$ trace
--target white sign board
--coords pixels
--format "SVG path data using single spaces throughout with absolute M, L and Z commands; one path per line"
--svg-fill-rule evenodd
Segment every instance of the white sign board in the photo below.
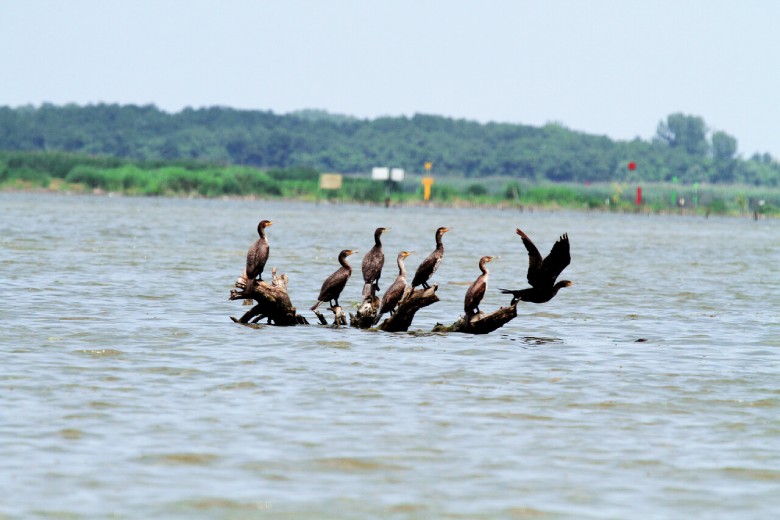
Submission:
M 390 172 L 389 168 L 385 167 L 374 167 L 372 170 L 372 180 L 388 180 L 390 177 Z
M 400 168 L 393 168 L 390 173 L 390 178 L 392 181 L 399 182 L 403 181 L 404 177 L 404 169 Z

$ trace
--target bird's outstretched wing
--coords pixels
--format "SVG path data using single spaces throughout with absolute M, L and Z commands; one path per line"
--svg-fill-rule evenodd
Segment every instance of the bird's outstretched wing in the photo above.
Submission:
M 521 230 L 517 227 L 516 232 L 521 237 L 529 256 L 529 264 L 527 274 L 527 280 L 530 285 L 535 287 L 541 284 L 545 283 L 542 274 L 543 258 L 534 244 L 528 236 Z
M 549 255 L 544 260 L 542 264 L 542 272 L 544 277 L 548 279 L 550 284 L 553 284 L 562 271 L 570 264 L 570 246 L 567 234 L 563 234 L 553 246 Z

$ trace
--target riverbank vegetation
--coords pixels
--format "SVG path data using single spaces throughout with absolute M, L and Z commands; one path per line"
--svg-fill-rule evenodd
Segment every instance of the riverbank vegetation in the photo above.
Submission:
M 225 196 L 387 204 L 421 204 L 423 195 L 420 175 L 407 175 L 403 182 L 391 183 L 371 180 L 368 175 L 344 175 L 342 188 L 338 190 L 322 190 L 319 186 L 320 172 L 312 168 L 257 168 L 248 166 L 222 165 L 193 160 L 166 161 L 162 160 L 137 161 L 112 157 L 56 152 L 0 152 L 0 188 L 7 190 L 26 190 L 43 189 L 62 192 L 91 193 L 119 193 L 128 195 L 221 197 Z M 687 185 L 677 182 L 642 183 L 641 202 L 637 205 L 637 183 L 621 182 L 606 183 L 541 182 L 495 176 L 475 180 L 464 176 L 435 178 L 430 204 L 475 205 L 520 208 L 561 208 L 587 210 L 699 213 L 704 214 L 731 214 L 780 215 L 780 189 L 762 186 L 697 184 Z
M 267 170 L 307 168 L 322 172 L 366 173 L 376 166 L 402 168 L 409 172 L 421 172 L 425 163 L 433 163 L 432 172 L 439 178 L 459 177 L 477 180 L 496 176 L 532 183 L 629 183 L 732 184 L 780 188 L 780 163 L 767 153 L 740 157 L 737 138 L 721 130 L 711 130 L 701 117 L 677 113 L 658 121 L 652 140 L 619 141 L 572 130 L 554 122 L 540 127 L 503 123 L 484 123 L 418 114 L 411 117 L 384 117 L 366 120 L 311 110 L 282 115 L 264 111 L 238 110 L 225 107 L 190 108 L 171 114 L 149 106 L 96 104 L 86 106 L 45 104 L 38 107 L 0 107 L 0 150 L 29 151 L 59 151 L 121 158 L 147 163 L 157 161 L 199 161 L 207 163 L 250 166 Z

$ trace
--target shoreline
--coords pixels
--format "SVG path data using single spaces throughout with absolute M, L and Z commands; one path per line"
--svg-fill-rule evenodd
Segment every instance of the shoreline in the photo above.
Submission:
M 756 220 L 775 220 L 779 216 L 754 212 L 735 213 L 731 212 L 717 213 L 700 209 L 654 210 L 645 204 L 639 208 L 613 207 L 603 208 L 568 206 L 558 204 L 546 205 L 518 204 L 516 202 L 498 203 L 477 202 L 464 200 L 426 202 L 421 200 L 377 202 L 354 200 L 338 200 L 327 198 L 314 199 L 307 197 L 264 197 L 256 195 L 231 195 L 205 196 L 197 193 L 187 194 L 169 194 L 159 195 L 135 194 L 118 191 L 108 191 L 100 189 L 85 190 L 65 189 L 59 182 L 56 188 L 0 186 L 0 193 L 15 193 L 76 196 L 138 198 L 161 199 L 267 201 L 341 205 L 348 204 L 377 207 L 384 206 L 388 208 L 421 207 L 456 209 L 487 209 L 505 211 L 532 212 L 550 212 L 567 211 L 575 213 L 592 213 L 655 216 L 701 217 L 706 219 L 710 217 L 745 218 Z

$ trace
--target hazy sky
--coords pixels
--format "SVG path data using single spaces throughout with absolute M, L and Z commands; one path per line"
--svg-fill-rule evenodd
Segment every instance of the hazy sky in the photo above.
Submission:
M 284 113 L 308 107 L 365 118 L 423 113 L 475 120 L 541 125 L 554 120 L 572 129 L 619 139 L 651 138 L 660 120 L 677 111 L 702 117 L 712 130 L 722 130 L 737 138 L 741 155 L 768 152 L 780 159 L 780 2 L 769 0 L 587 0 L 575 1 L 423 0 L 359 1 L 319 0 L 0 0 L 0 105 L 87 103 L 154 104 L 165 111 L 216 105 Z

